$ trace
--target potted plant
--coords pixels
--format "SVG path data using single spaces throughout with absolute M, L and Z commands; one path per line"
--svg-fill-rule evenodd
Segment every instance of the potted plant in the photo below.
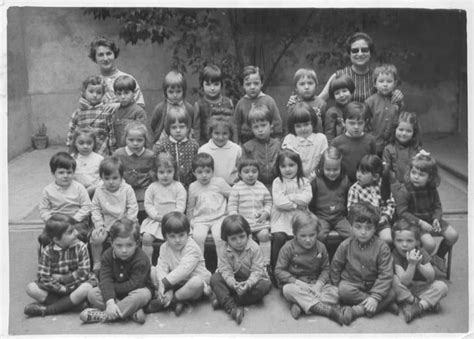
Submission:
M 45 124 L 41 122 L 41 125 L 40 123 L 36 132 L 32 137 L 32 144 L 35 149 L 44 149 L 48 147 L 48 141 L 47 128 Z

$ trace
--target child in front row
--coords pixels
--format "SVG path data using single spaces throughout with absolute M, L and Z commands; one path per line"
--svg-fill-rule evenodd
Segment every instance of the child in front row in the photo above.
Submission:
M 324 152 L 318 167 L 316 178 L 312 183 L 312 189 L 313 197 L 308 208 L 318 217 L 320 225 L 318 232 L 318 240 L 325 242 L 329 232 L 333 229 L 344 239 L 350 236 L 351 232 L 351 228 L 347 218 L 347 194 L 350 186 L 346 175 L 342 166 L 342 155 L 337 148 L 331 146 Z
M 223 95 L 223 77 L 221 69 L 218 66 L 210 64 L 210 65 L 205 66 L 199 75 L 199 84 L 201 87 L 203 94 L 196 102 L 194 106 L 196 116 L 199 117 L 200 125 L 200 139 L 198 141 L 200 145 L 207 143 L 211 137 L 209 132 L 210 120 L 214 117 L 220 117 L 230 121 L 232 128 L 232 141 L 237 142 L 238 135 L 237 126 L 234 121 L 233 110 L 234 108 L 231 99 Z
M 431 256 L 422 248 L 420 248 L 420 231 L 418 227 L 410 223 L 405 219 L 400 219 L 393 226 L 394 249 L 392 252 L 395 273 L 393 281 L 393 287 L 395 294 L 396 301 L 400 304 L 406 322 L 409 323 L 415 318 L 420 316 L 428 311 L 436 311 L 439 307 L 440 300 L 446 296 L 448 292 L 448 285 L 443 281 L 439 280 L 435 280 L 435 270 L 430 262 Z
M 299 102 L 294 107 L 288 118 L 288 129 L 289 133 L 284 139 L 282 143 L 282 148 L 290 148 L 294 149 L 299 153 L 303 166 L 303 175 L 311 181 L 315 179 L 316 173 L 316 169 L 320 160 L 322 153 L 327 149 L 328 145 L 326 137 L 323 133 L 317 133 L 317 126 L 318 122 L 316 113 L 312 107 L 306 102 Z
M 71 155 L 65 152 L 59 152 L 51 157 L 49 165 L 51 172 L 54 178 L 54 182 L 47 185 L 44 189 L 42 194 L 42 198 L 38 206 L 41 219 L 45 222 L 49 220 L 52 215 L 59 213 L 72 217 L 75 221 L 75 227 L 78 232 L 78 238 L 84 242 L 88 242 L 90 232 L 89 219 L 91 208 L 91 202 L 87 191 L 83 185 L 73 179 L 76 168 L 76 162 Z M 38 239 L 41 245 L 45 245 L 49 243 L 49 239 L 42 239 L 41 234 Z
M 190 123 L 188 131 L 189 135 L 185 135 L 188 137 L 192 136 L 193 139 L 200 140 L 199 126 L 200 126 L 199 116 L 196 115 L 194 108 L 190 103 L 185 100 L 187 85 L 186 80 L 183 74 L 175 70 L 173 70 L 166 74 L 163 84 L 164 101 L 157 104 L 152 114 L 150 123 L 152 132 L 153 132 L 152 142 L 155 143 L 159 140 L 166 139 L 165 122 L 167 115 L 172 107 L 182 109 L 190 119 Z
M 409 171 L 406 176 L 406 182 L 402 185 L 392 185 L 397 207 L 397 213 L 399 217 L 404 217 L 419 227 L 421 234 L 421 243 L 423 248 L 431 255 L 435 254 L 436 246 L 436 242 L 433 236 L 442 236 L 443 238 L 436 253 L 439 258 L 444 259 L 449 250 L 457 241 L 459 236 L 457 231 L 442 218 L 442 207 L 437 188 L 440 181 L 437 165 L 435 160 L 428 152 L 421 150 L 412 160 Z
M 66 144 L 72 152 L 73 142 L 73 136 L 76 129 L 85 128 L 92 128 L 96 136 L 96 152 L 103 156 L 108 156 L 115 149 L 116 143 L 112 113 L 106 111 L 102 99 L 105 93 L 106 85 L 100 76 L 90 76 L 83 81 L 81 97 L 79 101 L 79 108 L 73 112 L 69 126 Z
M 338 287 L 341 303 L 348 305 L 342 308 L 344 324 L 348 325 L 358 317 L 367 316 L 371 317 L 389 307 L 395 312 L 393 305 L 394 293 L 392 289 L 393 271 L 393 263 L 389 246 L 375 235 L 376 229 L 380 216 L 377 208 L 366 202 L 361 202 L 352 206 L 349 211 L 349 221 L 352 226 L 352 236 L 341 243 L 338 247 L 332 260 L 331 269 L 331 282 Z
M 271 250 L 270 235 L 270 217 L 272 205 L 272 197 L 265 185 L 258 181 L 259 169 L 258 162 L 253 158 L 241 158 L 238 164 L 238 171 L 240 179 L 231 189 L 227 209 L 229 215 L 236 214 L 240 215 L 245 218 L 250 226 L 251 233 L 256 236 L 262 250 L 263 262 L 267 270 L 271 270 L 270 265 Z
M 176 177 L 177 181 L 181 182 L 186 189 L 195 179 L 192 172 L 192 160 L 197 153 L 199 148 L 198 142 L 190 137 L 189 133 L 191 126 L 191 120 L 189 116 L 183 108 L 172 106 L 169 110 L 164 123 L 166 133 L 166 137 L 156 142 L 153 148 L 156 157 L 161 153 L 168 153 L 174 158 L 177 165 Z
M 352 96 L 355 89 L 355 85 L 351 77 L 345 74 L 337 75 L 331 81 L 329 88 L 329 97 L 335 101 L 334 106 L 329 107 L 326 113 L 324 128 L 324 132 L 328 140 L 330 144 L 334 138 L 344 133 L 344 118 L 347 104 L 349 104 L 352 100 Z
M 357 173 L 357 181 L 350 188 L 348 192 L 347 205 L 348 210 L 355 204 L 362 201 L 365 201 L 380 209 L 381 217 L 377 224 L 377 233 L 380 239 L 391 245 L 392 241 L 391 230 L 391 226 L 395 210 L 395 202 L 390 189 L 390 184 L 387 177 L 384 173 L 384 166 L 381 159 L 375 155 L 366 155 L 359 162 Z
M 185 310 L 184 302 L 189 301 L 198 300 L 204 294 L 204 287 L 209 285 L 211 274 L 206 268 L 203 253 L 197 244 L 190 236 L 190 223 L 186 216 L 181 212 L 175 211 L 163 215 L 161 230 L 165 243 L 161 246 L 157 266 L 152 268 L 151 276 L 156 292 L 156 299 L 152 300 L 146 310 L 149 313 L 156 312 L 169 307 L 172 308 L 177 316 L 181 315 Z
M 365 101 L 368 111 L 368 116 L 369 120 L 368 127 L 375 137 L 376 143 L 376 154 L 382 156 L 383 150 L 389 139 L 392 126 L 396 121 L 403 102 L 392 103 L 392 95 L 399 81 L 397 69 L 394 65 L 388 64 L 384 64 L 374 69 L 373 78 L 374 87 L 377 89 L 377 93 L 373 94 Z
M 339 299 L 337 287 L 331 285 L 329 277 L 330 271 L 329 256 L 324 244 L 317 240 L 319 221 L 310 211 L 297 211 L 292 220 L 294 238 L 285 244 L 280 251 L 275 269 L 275 275 L 282 290 L 283 295 L 291 304 L 290 313 L 294 319 L 299 319 L 302 310 L 307 314 L 316 314 L 325 316 L 342 325 L 343 321 L 341 310 L 338 305 Z
M 213 308 L 223 307 L 226 312 L 230 314 L 235 321 L 240 324 L 244 315 L 244 310 L 242 306 L 254 304 L 262 299 L 271 290 L 271 283 L 265 271 L 261 249 L 250 237 L 250 226 L 246 219 L 240 215 L 229 215 L 223 220 L 221 231 L 221 238 L 226 244 L 223 251 L 218 255 L 218 266 L 217 271 L 211 276 L 211 286 L 214 293 L 211 296 L 211 303 Z
M 242 154 L 241 146 L 229 140 L 232 138 L 232 125 L 230 120 L 219 117 L 213 117 L 209 124 L 209 131 L 211 138 L 208 142 L 199 148 L 198 153 L 204 152 L 209 154 L 213 157 L 215 166 L 214 173 L 215 177 L 222 177 L 229 185 L 233 185 L 238 178 L 237 167 L 237 163 Z
M 340 150 L 342 154 L 342 163 L 345 170 L 351 183 L 355 183 L 356 179 L 357 166 L 361 158 L 368 154 L 376 154 L 376 149 L 375 138 L 370 134 L 366 134 L 364 131 L 366 120 L 366 108 L 364 104 L 357 102 L 350 102 L 346 107 L 345 117 L 343 117 L 344 121 L 345 133 L 333 139 L 331 145 L 334 146 Z
M 134 221 L 124 218 L 115 222 L 110 229 L 110 237 L 113 245 L 102 254 L 99 282 L 99 286 L 90 290 L 88 294 L 88 300 L 93 308 L 88 308 L 81 312 L 80 318 L 84 323 L 105 322 L 129 318 L 138 323 L 142 324 L 147 320 L 143 308 L 147 305 L 151 298 L 150 262 L 138 245 L 140 237 L 138 224 Z
M 140 224 L 146 217 L 146 213 L 144 207 L 144 195 L 146 190 L 153 180 L 154 173 L 155 157 L 153 152 L 145 147 L 148 142 L 148 132 L 146 126 L 142 123 L 138 121 L 132 121 L 125 128 L 125 142 L 126 146 L 118 149 L 113 155 L 117 157 L 122 162 L 124 170 L 124 179 L 134 190 L 139 209 L 137 218 Z
M 75 131 L 73 138 L 72 155 L 76 162 L 76 170 L 74 175 L 74 179 L 84 185 L 90 197 L 94 195 L 95 190 L 101 183 L 99 171 L 100 162 L 105 158 L 94 151 L 96 146 L 96 137 L 94 131 L 89 128 L 82 128 Z
M 193 237 L 201 250 L 204 254 L 204 246 L 207 234 L 211 231 L 216 249 L 218 255 L 222 249 L 224 244 L 221 238 L 221 224 L 226 214 L 227 202 L 231 188 L 222 178 L 214 176 L 214 161 L 211 155 L 207 153 L 198 153 L 194 158 L 192 164 L 193 172 L 197 180 L 190 185 L 188 193 L 188 202 L 186 212 L 191 224 Z
M 177 167 L 176 163 L 171 155 L 167 153 L 159 153 L 156 159 L 156 169 L 157 181 L 152 183 L 147 189 L 145 193 L 145 209 L 148 216 L 143 222 L 141 226 L 142 242 L 142 248 L 152 263 L 153 245 L 157 238 L 161 243 L 164 241 L 161 228 L 161 222 L 164 215 L 170 212 L 175 211 L 184 213 L 186 205 L 187 192 L 181 183 L 175 180 L 177 171 Z
M 100 259 L 104 248 L 104 244 L 110 244 L 110 238 L 109 234 L 111 226 L 114 222 L 125 217 L 131 220 L 137 220 L 138 206 L 133 188 L 123 180 L 123 176 L 124 170 L 123 165 L 117 157 L 111 156 L 103 160 L 100 165 L 99 171 L 103 184 L 97 188 L 92 201 L 92 221 L 94 225 L 90 240 L 93 263 L 93 271 L 98 273 L 100 269 Z
M 264 77 L 263 69 L 255 66 L 245 66 L 241 76 L 241 81 L 245 94 L 238 102 L 234 110 L 235 119 L 238 129 L 238 139 L 241 144 L 243 144 L 252 138 L 252 133 L 248 118 L 249 112 L 254 105 L 266 105 L 272 118 L 273 131 L 273 135 L 278 138 L 281 138 L 282 134 L 282 122 L 279 110 L 274 99 L 270 96 L 262 92 Z
M 125 145 L 124 131 L 127 124 L 133 121 L 139 121 L 147 125 L 147 113 L 142 107 L 135 102 L 135 95 L 137 87 L 136 79 L 128 75 L 121 75 L 114 81 L 113 86 L 114 92 L 120 103 L 120 107 L 115 112 L 113 117 L 114 127 L 117 143 L 117 148 L 126 146 Z
M 248 114 L 248 122 L 252 132 L 253 138 L 245 143 L 242 147 L 243 153 L 246 157 L 253 158 L 257 160 L 259 167 L 259 175 L 258 180 L 264 184 L 270 192 L 273 181 L 276 177 L 275 166 L 277 157 L 281 147 L 281 143 L 279 139 L 273 138 L 271 136 L 272 129 L 273 127 L 272 116 L 269 109 L 264 105 L 253 105 Z
M 277 157 L 276 168 L 277 178 L 274 180 L 272 189 L 273 205 L 270 222 L 271 226 L 272 243 L 271 250 L 271 262 L 272 268 L 274 268 L 281 248 L 285 242 L 293 237 L 291 222 L 292 218 L 298 209 L 307 210 L 312 197 L 311 185 L 308 179 L 304 177 L 301 159 L 297 153 L 290 149 L 282 149 Z
M 421 149 L 421 131 L 416 113 L 402 111 L 399 116 L 397 122 L 392 128 L 391 136 L 390 136 L 388 144 L 385 146 L 382 159 L 389 172 L 396 182 L 403 183 L 410 166 L 411 160 Z
M 77 307 L 86 301 L 88 292 L 98 283 L 96 277 L 90 273 L 90 264 L 87 245 L 77 239 L 78 234 L 74 227 L 75 220 L 67 215 L 55 214 L 46 222 L 42 237 L 50 242 L 41 249 L 38 266 L 37 281 L 28 284 L 26 293 L 38 302 L 27 305 L 24 310 L 25 314 L 31 316 L 42 316 L 62 313 Z
M 317 117 L 317 126 L 314 130 L 314 133 L 324 133 L 324 118 L 326 113 L 327 105 L 325 101 L 317 96 L 316 95 L 316 88 L 318 84 L 318 81 L 316 73 L 313 69 L 300 68 L 295 73 L 293 78 L 295 95 L 290 97 L 288 104 L 288 113 L 287 117 L 291 115 L 297 103 L 304 102 L 308 104 L 314 111 Z

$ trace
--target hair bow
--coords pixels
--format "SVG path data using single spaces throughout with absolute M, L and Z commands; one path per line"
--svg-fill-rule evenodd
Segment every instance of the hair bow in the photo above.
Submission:
M 421 150 L 420 150 L 416 156 L 430 156 L 430 153 L 426 151 L 423 149 Z
M 287 143 L 284 143 L 281 148 L 283 149 L 281 150 L 289 150 L 299 155 L 299 152 L 291 145 Z

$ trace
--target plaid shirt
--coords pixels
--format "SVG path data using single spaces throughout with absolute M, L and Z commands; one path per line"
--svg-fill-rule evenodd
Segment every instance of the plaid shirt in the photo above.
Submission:
M 350 187 L 348 194 L 347 209 L 349 209 L 352 205 L 357 203 L 363 201 L 367 202 L 376 207 L 380 208 L 381 214 L 386 216 L 389 221 L 392 220 L 395 210 L 395 202 L 391 193 L 390 198 L 385 201 L 382 200 L 380 186 L 380 182 L 375 185 L 370 185 L 363 187 L 360 185 L 359 180 Z
M 77 129 L 89 127 L 95 131 L 97 143 L 95 152 L 103 156 L 108 156 L 116 144 L 116 141 L 112 116 L 112 113 L 108 113 L 104 112 L 104 106 L 102 103 L 92 107 L 88 101 L 81 97 L 79 101 L 79 108 L 73 112 L 67 135 L 67 140 L 66 145 L 71 146 L 73 142 L 73 137 L 74 133 Z
M 58 292 L 62 286 L 65 286 L 68 292 L 72 291 L 81 283 L 89 279 L 90 271 L 90 262 L 87 245 L 80 241 L 78 241 L 68 248 L 64 249 L 53 243 L 43 247 L 40 254 L 38 266 L 37 280 L 41 287 L 48 291 L 54 292 Z M 52 277 L 53 274 L 61 274 L 62 278 L 58 280 Z M 76 272 L 77 278 L 73 278 L 73 272 Z

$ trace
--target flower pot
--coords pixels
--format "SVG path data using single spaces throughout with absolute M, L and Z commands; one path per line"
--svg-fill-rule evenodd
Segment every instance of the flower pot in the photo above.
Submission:
M 32 144 L 33 148 L 38 149 L 44 149 L 48 147 L 48 136 L 43 136 L 33 135 L 32 138 Z

